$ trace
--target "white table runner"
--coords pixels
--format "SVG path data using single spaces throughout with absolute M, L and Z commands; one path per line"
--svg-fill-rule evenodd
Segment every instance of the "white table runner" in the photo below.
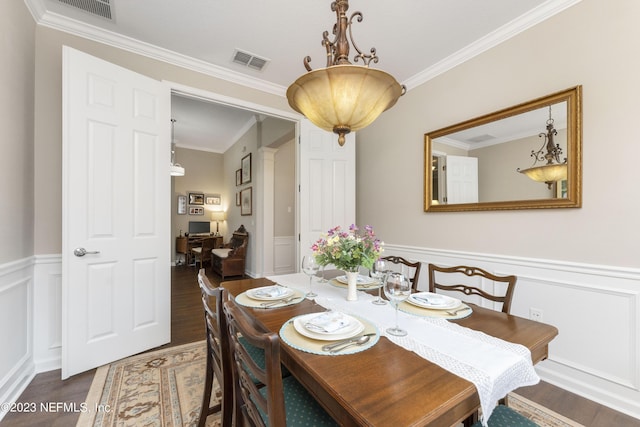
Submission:
M 395 325 L 395 311 L 392 305 L 377 305 L 370 303 L 375 297 L 363 292 L 358 292 L 358 301 L 346 301 L 346 289 L 320 283 L 314 278 L 313 289 L 319 295 L 314 300 L 325 308 L 363 317 L 375 324 L 383 335 L 396 344 L 471 382 L 476 386 L 480 399 L 483 416 L 482 420 L 485 425 L 499 399 L 503 398 L 507 393 L 520 387 L 537 384 L 540 380 L 533 367 L 530 352 L 526 347 L 505 341 L 442 319 L 420 317 L 398 311 L 398 322 L 400 327 L 408 331 L 408 336 L 398 337 L 385 333 L 386 329 Z M 305 292 L 309 290 L 309 277 L 301 273 L 268 277 L 271 281 Z

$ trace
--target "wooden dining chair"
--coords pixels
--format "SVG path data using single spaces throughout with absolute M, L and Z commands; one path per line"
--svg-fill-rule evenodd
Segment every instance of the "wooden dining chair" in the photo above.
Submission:
M 338 425 L 296 379 L 292 374 L 283 378 L 280 357 L 280 340 L 277 333 L 260 331 L 257 326 L 233 300 L 229 300 L 224 303 L 224 312 L 226 317 L 234 362 L 233 367 L 236 405 L 240 405 L 244 423 L 238 425 L 267 426 L 277 427 L 284 426 L 334 426 Z M 240 340 L 240 337 L 263 351 L 266 364 L 262 367 L 256 363 Z
M 502 405 L 496 406 L 487 422 L 488 427 L 538 427 L 538 424 L 532 421 L 508 406 Z M 481 421 L 477 421 L 471 427 L 483 427 Z
M 211 252 L 214 247 L 216 240 L 215 238 L 203 238 L 201 246 L 191 248 L 191 252 L 194 257 L 196 262 L 196 267 L 199 262 L 200 268 L 204 268 L 204 263 L 211 261 Z
M 466 295 L 476 295 L 482 298 L 498 303 L 502 303 L 502 312 L 506 313 L 510 313 L 511 304 L 516 283 L 517 277 L 513 275 L 503 276 L 494 275 L 480 268 L 465 266 L 443 267 L 437 266 L 433 264 L 429 264 L 429 292 L 436 292 L 439 290 L 460 292 Z M 452 281 L 458 282 L 461 278 L 465 278 L 477 277 L 495 282 L 506 284 L 506 291 L 502 294 L 498 294 L 490 293 L 478 287 L 463 283 L 449 284 Z M 453 280 L 444 283 L 440 281 L 446 275 L 451 276 Z
M 411 262 L 402 257 L 396 256 L 387 256 L 381 258 L 394 264 L 404 266 L 407 268 L 409 281 L 411 282 L 412 292 L 416 292 L 419 290 L 417 289 L 419 282 L 419 276 L 422 263 L 420 262 Z
M 221 411 L 221 427 L 232 427 L 234 407 L 232 364 L 226 319 L 223 312 L 223 302 L 227 298 L 225 289 L 220 287 L 213 287 L 205 274 L 205 269 L 200 269 L 198 275 L 198 281 L 201 291 L 204 314 L 206 334 L 207 354 L 205 377 L 205 384 L 198 427 L 205 427 L 207 416 Z M 223 394 L 221 403 L 211 406 L 211 395 L 215 376 Z

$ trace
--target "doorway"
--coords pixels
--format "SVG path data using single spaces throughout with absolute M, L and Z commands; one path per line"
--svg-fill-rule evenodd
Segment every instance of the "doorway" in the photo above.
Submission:
M 172 96 L 172 117 L 176 119 L 175 127 L 177 160 L 186 170 L 185 176 L 172 178 L 172 235 L 174 239 L 185 229 L 189 220 L 209 220 L 208 209 L 216 210 L 221 209 L 227 212 L 225 223 L 212 223 L 213 232 L 219 226 L 227 242 L 234 230 L 243 224 L 250 234 L 247 267 L 249 275 L 259 276 L 285 273 L 295 271 L 297 223 L 296 193 L 295 188 L 297 119 L 294 115 L 197 89 L 169 83 Z M 220 208 L 205 205 L 205 217 L 186 214 L 178 215 L 176 207 L 178 195 L 188 195 L 188 191 L 198 191 L 204 189 L 223 196 Z M 220 169 L 208 177 L 206 185 L 194 180 L 193 170 L 190 180 L 188 160 L 195 156 L 210 159 L 209 163 Z M 240 207 L 236 205 L 236 200 L 242 190 L 252 189 L 253 198 L 251 215 L 242 215 Z M 235 175 L 247 156 L 251 158 L 251 177 L 248 183 L 237 184 Z M 212 141 L 217 144 L 207 145 L 206 127 L 215 127 L 219 130 L 221 126 L 231 128 L 224 133 L 224 141 Z M 174 263 L 179 258 L 172 250 Z M 283 168 L 283 161 L 290 163 Z M 222 124 L 217 120 L 218 116 L 222 119 Z M 265 253 L 271 256 L 263 259 Z M 209 139 L 217 138 L 212 134 Z M 203 173 L 196 170 L 196 175 Z

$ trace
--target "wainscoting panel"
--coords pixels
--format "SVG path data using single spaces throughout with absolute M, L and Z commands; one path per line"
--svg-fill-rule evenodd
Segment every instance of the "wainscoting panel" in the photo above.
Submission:
M 496 274 L 515 274 L 518 278 L 512 309 L 513 314 L 529 319 L 532 308 L 542 312 L 542 321 L 557 326 L 559 334 L 550 345 L 549 359 L 535 366 L 542 379 L 570 391 L 640 419 L 640 269 L 634 269 L 450 251 L 392 245 L 386 243 L 384 255 L 396 255 L 423 262 L 419 289 L 428 289 L 428 262 L 444 266 L 467 265 L 479 267 Z M 34 369 L 38 372 L 58 368 L 60 364 L 60 308 L 61 256 L 37 256 L 34 268 L 32 259 L 0 266 L 0 319 L 3 325 L 9 318 L 13 327 L 0 329 L 0 344 L 10 343 L 8 357 L 0 357 L 0 401 L 9 402 L 15 399 L 34 375 Z M 289 236 L 275 239 L 274 248 L 276 274 L 295 272 L 295 239 Z M 488 289 L 493 283 L 482 283 Z
M 274 237 L 274 272 L 276 275 L 293 273 L 296 271 L 295 260 L 295 240 L 294 236 L 281 236 L 279 237 Z
M 396 246 L 387 244 L 384 255 L 397 255 L 423 263 L 419 289 L 428 289 L 428 263 L 444 266 L 465 265 L 479 267 L 498 275 L 515 274 L 518 278 L 511 313 L 521 317 L 530 318 L 532 309 L 542 313 L 542 321 L 557 327 L 560 333 L 549 345 L 549 359 L 540 363 L 536 367 L 541 379 L 640 419 L 640 269 L 634 269 L 492 255 Z M 490 291 L 493 283 L 481 283 L 484 288 Z
M 62 277 L 61 255 L 38 255 L 36 259 L 34 270 L 34 353 L 34 361 L 37 372 L 43 372 L 61 368 L 61 335 Z
M 33 303 L 33 258 L 28 258 L 0 265 L 0 341 L 2 348 L 0 352 L 0 402 L 14 402 L 35 375 L 32 353 Z M 0 410 L 0 420 L 5 414 L 7 409 L 3 406 Z

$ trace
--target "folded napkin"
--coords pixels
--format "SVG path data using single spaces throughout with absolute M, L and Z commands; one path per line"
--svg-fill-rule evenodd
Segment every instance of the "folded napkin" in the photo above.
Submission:
M 445 299 L 440 296 L 436 295 L 414 295 L 416 296 L 412 296 L 412 299 L 425 303 L 433 305 L 444 305 L 449 303 L 450 301 L 445 300 Z
M 291 291 L 287 288 L 279 285 L 275 285 L 273 286 L 265 287 L 254 290 L 254 296 L 262 298 L 275 298 L 287 295 Z
M 308 320 L 305 324 L 306 328 L 312 331 L 324 333 L 332 333 L 349 326 L 350 322 L 348 318 L 343 313 L 332 311 L 327 311 Z

